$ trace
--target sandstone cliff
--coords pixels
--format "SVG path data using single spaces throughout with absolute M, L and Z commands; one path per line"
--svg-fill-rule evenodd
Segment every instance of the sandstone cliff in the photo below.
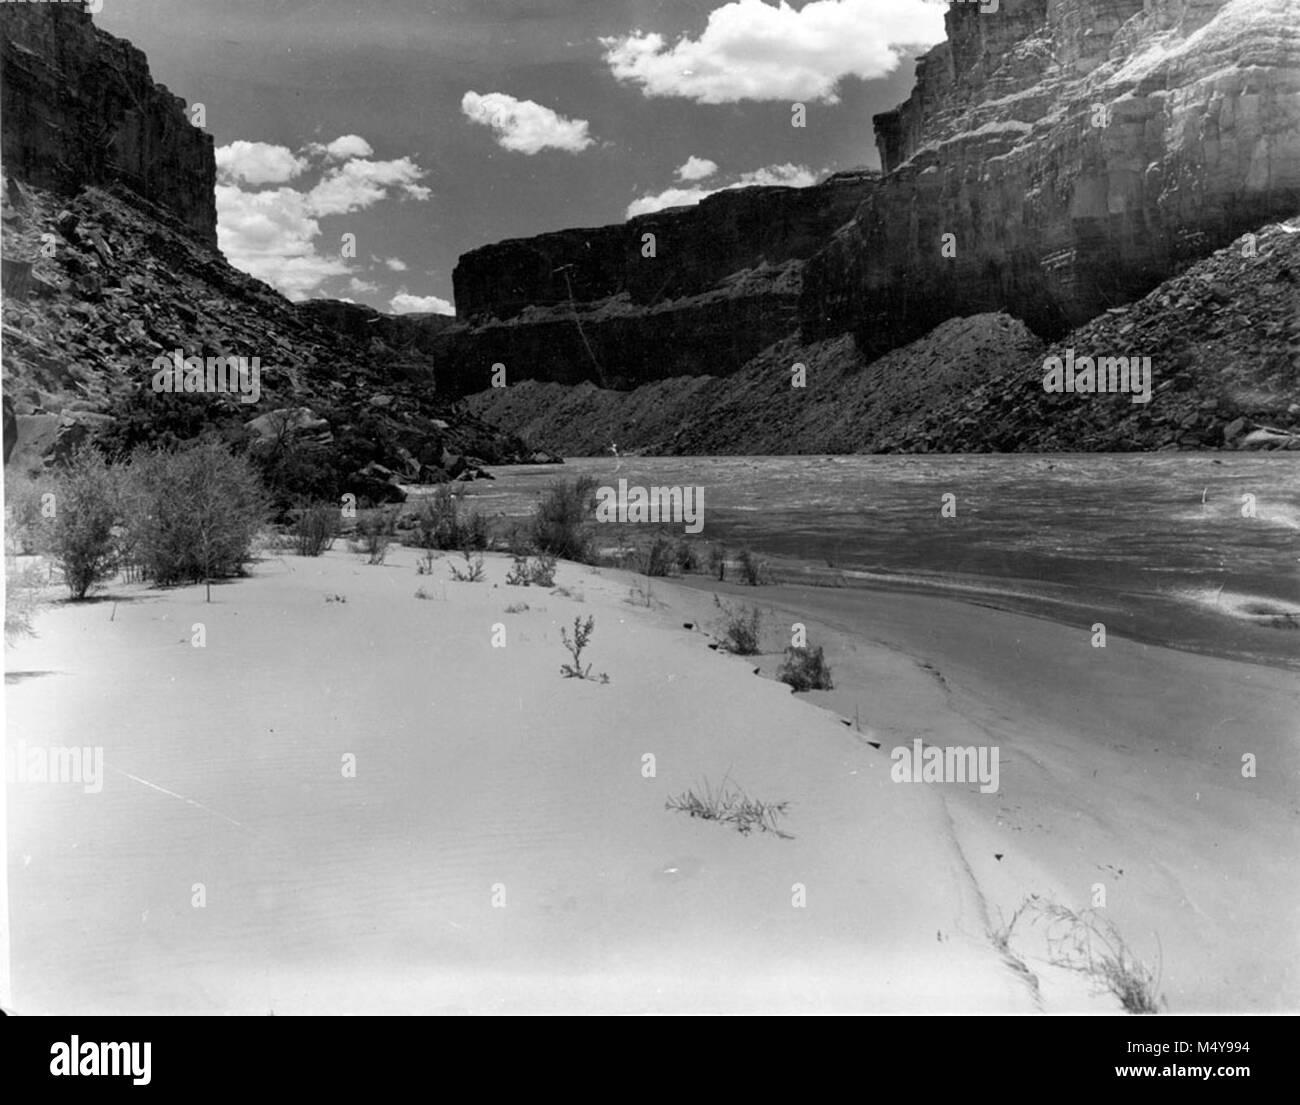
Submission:
M 810 256 L 801 252 L 782 288 L 753 300 L 757 321 L 734 337 L 736 302 L 715 305 L 686 280 L 672 309 L 684 332 L 666 329 L 652 306 L 629 295 L 608 342 L 636 370 L 596 375 L 576 330 L 583 308 L 571 308 L 568 332 L 555 315 L 519 310 L 522 297 L 552 295 L 555 288 L 502 275 L 510 290 L 510 322 L 461 322 L 456 347 L 438 361 L 439 381 L 457 392 L 485 380 L 492 360 L 507 362 L 518 378 L 641 389 L 626 399 L 610 391 L 531 388 L 529 396 L 476 396 L 474 409 L 497 413 L 524 435 L 545 428 L 559 449 L 604 447 L 611 439 L 654 451 L 739 451 L 942 448 L 926 410 L 948 409 L 939 393 L 918 399 L 890 373 L 925 371 L 930 354 L 967 366 L 996 364 L 985 343 L 1001 331 L 1008 343 L 1001 362 L 1027 371 L 1014 392 L 1042 377 L 1025 368 L 1027 344 L 1052 341 L 1151 292 L 1240 235 L 1300 213 L 1300 0 L 1002 0 L 996 13 L 958 2 L 946 14 L 948 38 L 918 61 L 915 90 L 903 105 L 874 119 L 884 174 L 860 176 L 861 204 Z M 1234 378 L 1231 363 L 1205 361 L 1200 421 L 1165 393 L 1171 424 L 1155 413 L 1130 434 L 1082 410 L 1077 428 L 1023 425 L 1026 441 L 1041 449 L 1220 445 L 1227 420 L 1210 399 L 1225 392 L 1224 415 L 1289 422 L 1300 382 L 1276 367 L 1295 364 L 1296 349 L 1267 336 L 1289 332 L 1300 309 L 1294 286 L 1281 277 L 1258 307 L 1235 310 L 1250 326 L 1233 349 L 1268 381 L 1254 392 Z M 961 448 L 1019 448 L 1015 420 L 992 398 L 977 409 L 962 409 Z M 821 414 L 768 391 L 798 362 L 807 363 Z M 608 290 L 574 249 L 564 259 L 575 287 Z M 1160 344 L 1141 353 L 1197 357 L 1177 334 L 1147 329 Z M 723 226 L 709 245 L 722 268 L 743 258 Z M 945 326 L 946 321 L 992 313 L 1016 320 L 1011 328 Z M 472 301 L 478 303 L 490 281 L 478 265 Z M 1255 363 L 1259 349 L 1278 362 L 1266 371 Z M 972 368 L 964 393 L 988 382 Z M 665 378 L 704 374 L 711 378 L 665 385 Z M 510 256 L 523 257 L 530 243 L 510 243 Z M 792 319 L 788 295 L 797 289 L 800 306 Z M 600 233 L 630 237 L 632 224 Z M 1185 372 L 1182 365 L 1166 362 L 1170 379 Z M 670 409 L 685 422 L 671 433 Z M 847 407 L 864 416 L 846 423 Z M 595 420 L 589 435 L 577 419 Z
M 852 329 L 869 357 L 925 333 L 946 317 L 1003 309 L 1050 337 L 1144 293 L 1161 280 L 1255 226 L 1300 211 L 1300 4 L 1295 0 L 1099 0 L 1003 0 L 995 14 L 961 3 L 946 14 L 948 38 L 918 63 L 916 90 L 903 106 L 874 120 L 885 176 L 850 222 L 807 266 L 801 315 L 804 334 L 812 339 Z
M 145 55 L 132 45 L 97 28 L 78 4 L 0 4 L 0 135 L 4 168 L 9 175 L 69 195 L 86 186 L 120 182 L 171 212 L 207 245 L 216 248 L 215 167 L 212 136 L 191 124 L 184 101 L 151 79 Z

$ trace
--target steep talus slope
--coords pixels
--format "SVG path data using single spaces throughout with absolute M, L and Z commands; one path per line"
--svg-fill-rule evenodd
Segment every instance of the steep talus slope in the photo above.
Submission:
M 805 345 L 795 338 L 773 345 L 732 376 L 659 381 L 628 392 L 530 382 L 469 397 L 468 408 L 527 439 L 536 433 L 568 455 L 603 454 L 614 441 L 622 451 L 677 455 L 864 452 L 1115 451 L 1173 448 L 1300 448 L 1300 302 L 1300 223 L 1267 226 L 1230 244 L 1125 308 L 1114 308 L 1048 346 L 1019 321 L 1000 313 L 947 320 L 923 337 L 868 363 L 849 334 Z M 1044 361 L 1071 350 L 1078 356 L 1151 357 L 1152 401 L 1136 405 L 1127 394 L 1049 394 L 1043 389 Z M 794 365 L 803 364 L 806 387 L 792 387 Z
M 275 464 L 285 490 L 330 495 L 349 490 L 369 499 L 399 498 L 398 482 L 434 481 L 473 473 L 472 459 L 503 464 L 525 458 L 522 443 L 476 420 L 436 393 L 427 343 L 440 324 L 426 319 L 398 319 L 341 305 L 293 304 L 266 285 L 230 267 L 216 247 L 213 143 L 187 116 L 182 102 L 151 80 L 143 53 L 96 28 L 82 11 L 68 7 L 0 5 L 3 114 L 4 183 L 0 190 L 0 243 L 4 252 L 3 365 L 6 410 L 16 416 L 22 465 L 65 453 L 93 433 L 120 446 L 189 437 L 208 427 Z M 180 350 L 183 356 L 257 358 L 261 394 L 248 404 L 231 394 L 162 395 L 153 390 L 154 359 Z

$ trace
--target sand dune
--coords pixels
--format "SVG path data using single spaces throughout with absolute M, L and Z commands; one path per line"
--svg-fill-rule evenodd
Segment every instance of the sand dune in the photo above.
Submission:
M 102 746 L 106 780 L 97 794 L 75 784 L 10 783 L 8 844 L 13 1006 L 23 1012 L 951 1012 L 1118 1011 L 1118 1002 L 1077 975 L 1034 960 L 1033 931 L 1004 955 L 988 932 L 1031 892 L 1085 907 L 1092 882 L 1106 882 L 1113 914 L 1145 956 L 1144 932 L 1158 929 L 1170 1007 L 1294 1008 L 1296 892 L 1283 866 L 1296 847 L 1296 811 L 1279 772 L 1294 769 L 1294 681 L 1281 673 L 1114 642 L 1104 658 L 1061 659 L 1061 626 L 932 600 L 770 588 L 744 596 L 801 610 L 815 640 L 825 640 L 842 690 L 803 697 L 752 672 L 776 657 L 748 661 L 707 648 L 712 599 L 700 588 L 655 582 L 651 608 L 628 602 L 629 575 L 560 565 L 562 593 L 504 586 L 509 559 L 488 555 L 486 583 L 453 583 L 443 560 L 431 576 L 416 576 L 414 550 L 398 549 L 378 568 L 343 553 L 262 560 L 248 579 L 204 590 L 112 585 L 108 601 L 54 607 L 39 618 L 40 637 L 8 652 L 7 744 Z M 987 741 L 994 734 L 1004 749 L 1001 789 L 893 784 L 888 749 L 913 739 Z M 670 795 L 727 776 L 761 799 L 789 802 L 785 841 L 665 810 Z M 592 614 L 597 625 L 585 659 L 610 683 L 561 679 L 561 627 Z M 1232 765 L 1243 731 L 1259 750 L 1260 775 L 1249 788 Z M 1050 682 L 1051 657 L 1079 665 L 1077 689 Z M 805 697 L 861 718 L 860 734 Z

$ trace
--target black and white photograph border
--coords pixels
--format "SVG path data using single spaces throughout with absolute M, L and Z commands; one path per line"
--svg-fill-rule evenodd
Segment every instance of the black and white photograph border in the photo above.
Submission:
M 1300 1012 L 1300 192 L 1300 0 L 390 0 L 85 0 L 0 4 L 0 87 L 5 640 L 0 1007 L 17 1016 L 759 1014 L 1196 1016 Z M 51 1050 L 50 1076 L 111 1073 L 148 1084 L 150 1053 L 73 1038 Z M 1239 1053 L 1131 1060 L 1247 1065 Z

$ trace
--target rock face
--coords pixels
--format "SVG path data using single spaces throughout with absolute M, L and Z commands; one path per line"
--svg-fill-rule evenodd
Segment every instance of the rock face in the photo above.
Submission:
M 1005 312 L 948 319 L 928 334 L 869 362 L 849 333 L 809 344 L 793 337 L 769 347 L 732 376 L 662 379 L 628 392 L 536 382 L 481 392 L 466 401 L 473 412 L 522 437 L 547 441 L 569 455 L 599 455 L 614 441 L 622 453 L 673 455 L 890 452 L 1066 452 L 1180 449 L 1300 449 L 1300 223 L 1300 218 L 1260 228 L 1204 259 L 1128 306 L 1110 309 L 1050 346 Z M 1151 356 L 1151 401 L 1136 404 L 1128 394 L 1047 393 L 1043 386 L 1046 359 L 1071 353 L 1081 356 Z M 806 365 L 805 387 L 792 387 L 791 365 Z
M 216 248 L 215 167 L 212 136 L 190 123 L 185 102 L 151 79 L 145 55 L 129 43 L 96 28 L 80 5 L 0 3 L 0 96 L 4 104 L 0 133 L 5 171 L 38 186 L 71 195 L 84 186 L 119 182 L 172 213 L 207 245 Z
M 666 376 L 732 371 L 796 327 L 803 264 L 862 203 L 877 173 L 841 173 L 811 188 L 761 187 L 725 191 L 709 197 L 696 206 L 662 211 L 607 228 L 565 231 L 485 247 L 462 257 L 453 274 L 459 323 L 433 342 L 439 387 L 456 395 L 476 391 L 489 383 L 493 364 L 504 364 L 509 382 L 532 379 L 577 383 L 587 379 L 605 387 L 628 388 Z
M 439 386 L 460 395 L 487 387 L 493 362 L 505 365 L 509 385 L 527 379 L 628 390 L 673 377 L 737 374 L 772 345 L 792 362 L 849 333 L 862 365 L 925 336 L 948 319 L 1004 312 L 1049 342 L 1104 312 L 1135 300 L 1240 235 L 1300 211 L 1300 0 L 1001 0 L 995 12 L 968 1 L 950 5 L 946 40 L 918 61 L 915 90 L 904 104 L 873 121 L 884 174 L 854 173 L 793 194 L 752 189 L 714 196 L 698 206 L 599 230 L 571 231 L 475 250 L 455 271 L 459 321 L 434 348 Z M 644 231 L 656 233 L 658 258 L 645 261 L 638 252 Z M 751 452 L 771 444 L 771 434 L 758 430 Z M 506 410 L 509 402 L 485 398 L 480 409 Z
M 1161 280 L 1255 226 L 1300 211 L 1300 2 L 1289 0 L 1006 0 L 995 13 L 958 3 L 946 15 L 948 38 L 918 63 L 916 88 L 906 103 L 874 120 L 885 175 L 847 226 L 808 264 L 801 308 L 802 331 L 810 340 L 850 330 L 870 357 L 929 331 L 946 317 L 1003 309 L 1049 338 L 1144 293 Z

